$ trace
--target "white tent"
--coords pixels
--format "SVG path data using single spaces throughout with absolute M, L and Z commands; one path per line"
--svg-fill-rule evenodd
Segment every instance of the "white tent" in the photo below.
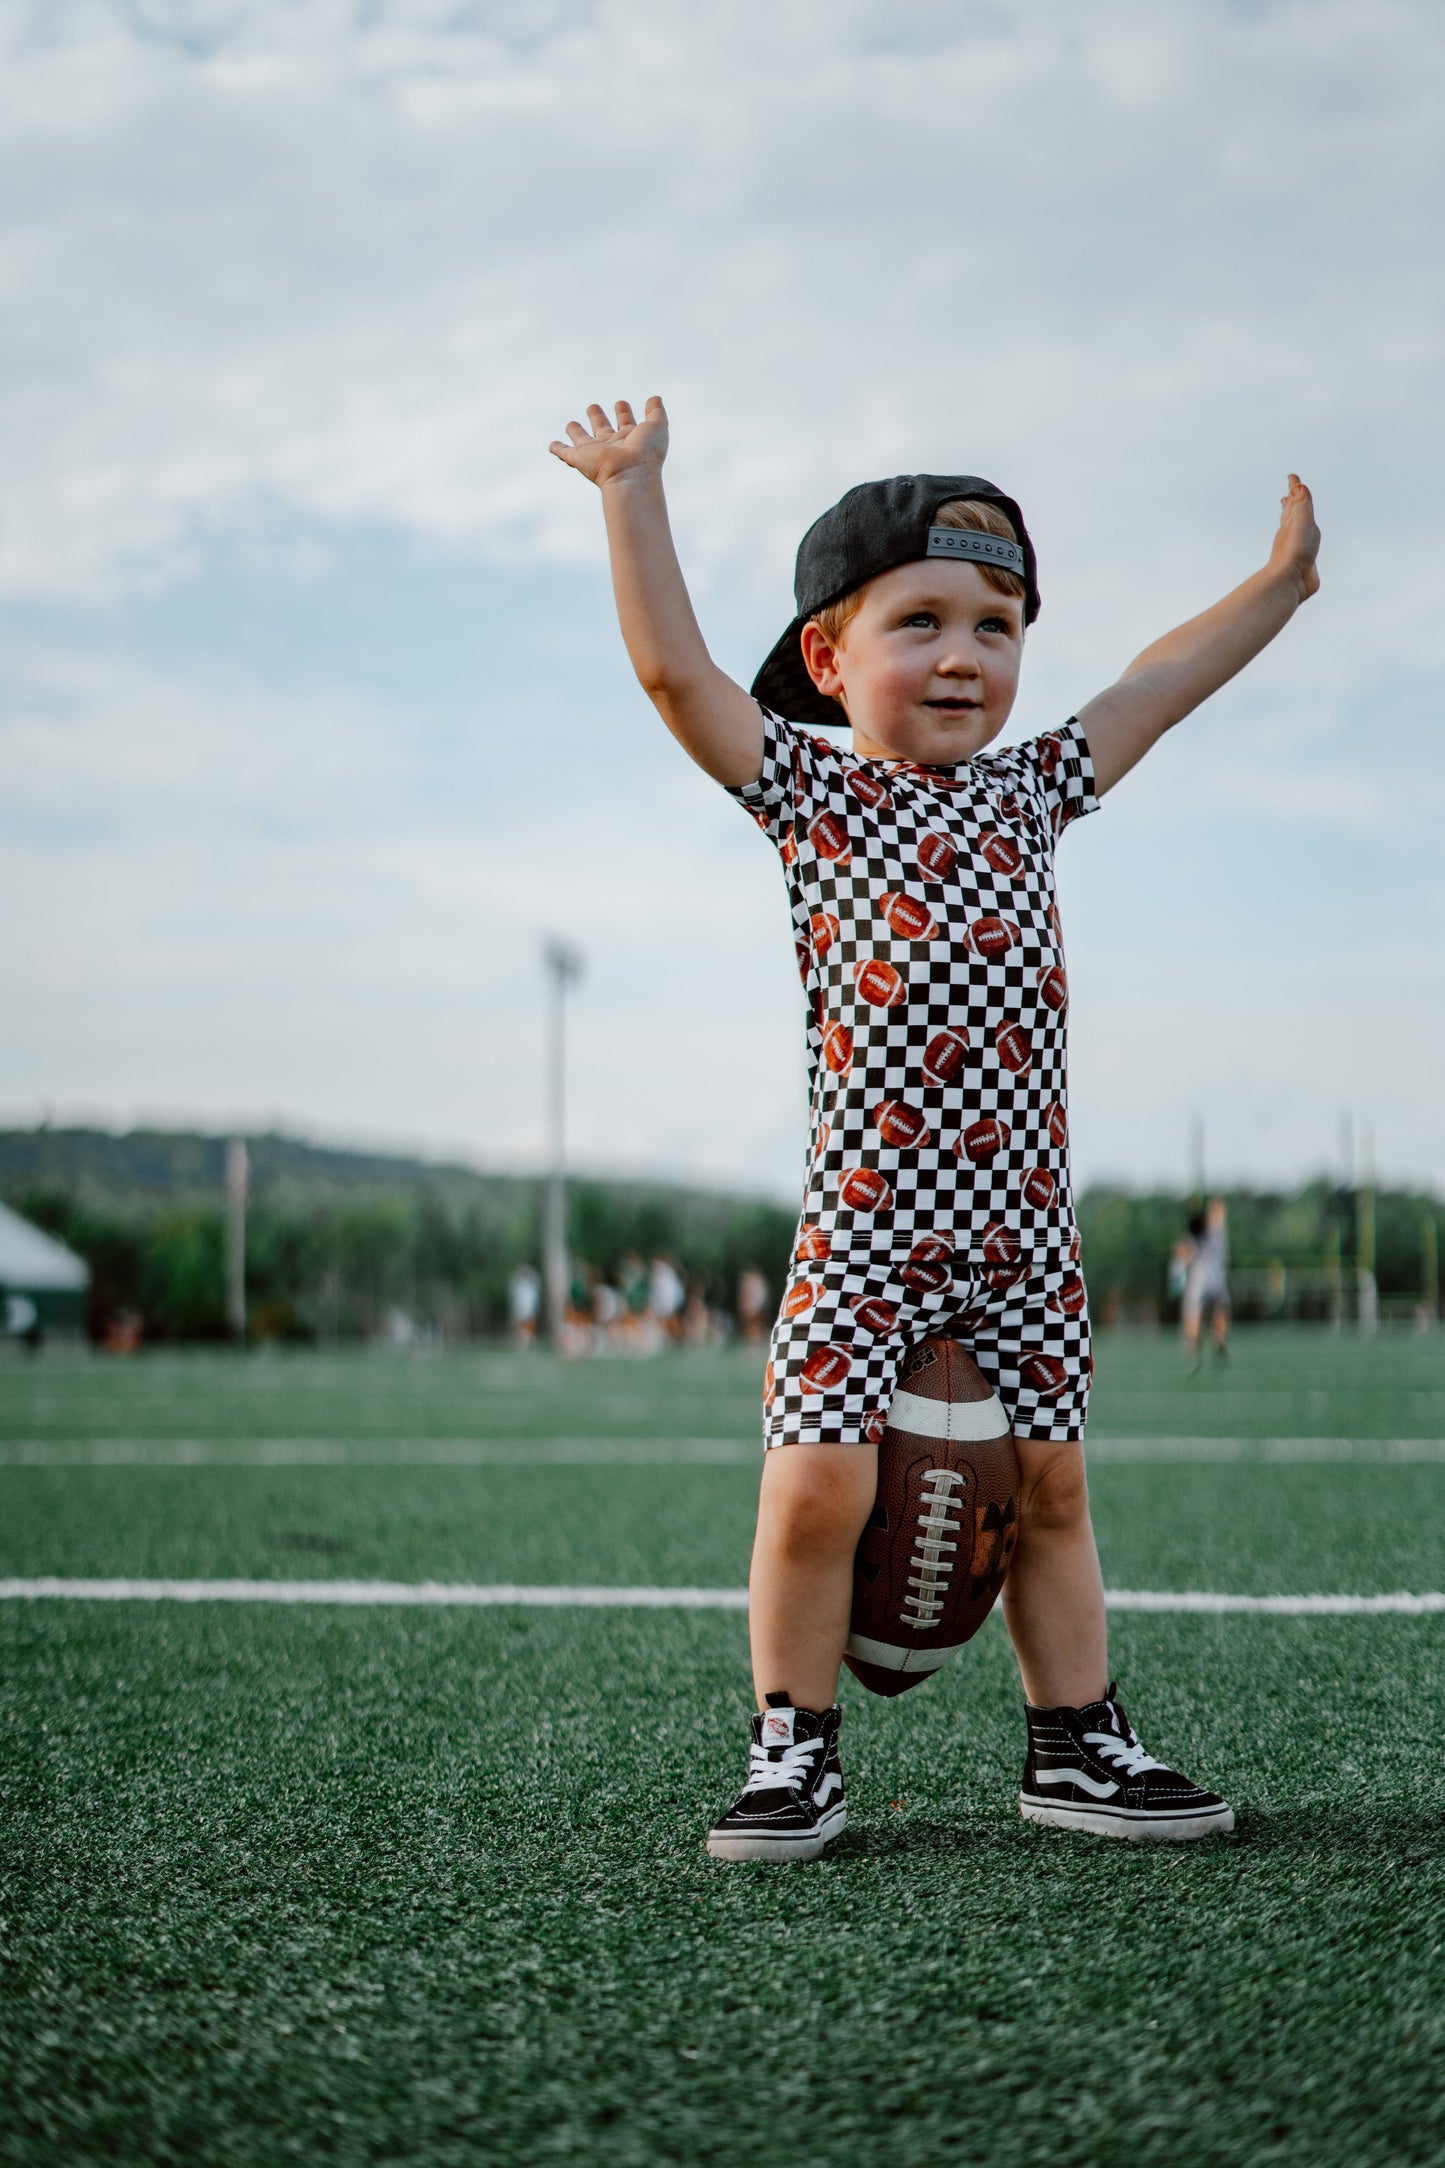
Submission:
M 11 1295 L 80 1294 L 88 1287 L 91 1276 L 89 1267 L 78 1255 L 4 1205 L 0 1203 L 0 1288 Z

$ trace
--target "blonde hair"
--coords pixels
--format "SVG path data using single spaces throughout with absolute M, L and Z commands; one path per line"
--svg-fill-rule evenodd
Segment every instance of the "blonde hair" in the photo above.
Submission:
M 947 501 L 934 513 L 932 524 L 942 527 L 982 532 L 1017 542 L 1019 538 L 1011 520 L 1001 506 L 987 500 L 961 499 Z M 867 583 L 817 612 L 811 620 L 835 648 L 840 644 L 845 628 L 860 607 Z M 1026 592 L 1022 576 L 994 565 L 981 564 L 977 567 L 987 585 L 997 592 L 1022 599 Z

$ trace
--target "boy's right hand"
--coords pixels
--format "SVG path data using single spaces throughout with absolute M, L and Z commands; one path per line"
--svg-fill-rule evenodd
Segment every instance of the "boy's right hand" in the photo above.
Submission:
M 604 407 L 592 402 L 586 410 L 592 430 L 573 420 L 566 425 L 569 443 L 554 439 L 548 447 L 553 455 L 600 487 L 622 475 L 661 469 L 668 446 L 668 423 L 662 400 L 654 395 L 646 401 L 644 417 L 639 423 L 629 403 L 620 399 L 615 406 L 616 424 L 609 422 Z
M 660 397 L 649 397 L 640 423 L 627 401 L 617 401 L 615 426 L 598 403 L 586 408 L 590 428 L 574 421 L 567 425 L 568 442 L 553 440 L 551 453 L 600 487 L 620 626 L 636 676 L 675 736 L 697 763 L 724 785 L 735 787 L 757 780 L 762 758 L 762 724 L 759 706 L 712 661 L 696 622 L 673 544 L 660 474 L 668 443 L 668 420 Z

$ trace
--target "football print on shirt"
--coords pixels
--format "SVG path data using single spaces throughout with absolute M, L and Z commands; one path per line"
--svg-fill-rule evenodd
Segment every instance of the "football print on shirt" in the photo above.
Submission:
M 977 1360 L 991 1346 L 996 1386 L 1022 1434 L 1064 1438 L 1080 1435 L 1089 1341 L 1068 1171 L 1066 1044 L 1068 991 L 1052 867 L 1057 836 L 1096 804 L 1087 746 L 1077 725 L 946 768 L 863 760 L 825 739 L 767 715 L 759 781 L 733 792 L 777 847 L 784 866 L 808 1008 L 812 1140 L 799 1233 L 799 1273 L 774 1336 L 769 1442 L 864 1439 L 891 1395 L 902 1350 L 924 1335 L 964 1319 Z

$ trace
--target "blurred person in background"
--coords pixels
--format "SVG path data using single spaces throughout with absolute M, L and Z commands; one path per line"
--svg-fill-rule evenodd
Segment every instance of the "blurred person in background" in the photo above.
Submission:
M 598 1353 L 614 1352 L 624 1343 L 627 1314 L 624 1298 L 617 1287 L 599 1277 L 593 1288 L 594 1351 Z
M 616 1278 L 629 1316 L 634 1320 L 638 1319 L 648 1308 L 649 1274 L 646 1265 L 635 1253 L 627 1252 L 619 1259 Z
M 654 1354 L 661 1344 L 661 1336 L 648 1307 L 649 1271 L 642 1258 L 628 1251 L 618 1261 L 614 1282 L 621 1301 L 621 1312 L 613 1328 L 613 1342 L 620 1351 L 636 1355 Z
M 511 1333 L 514 1344 L 521 1349 L 531 1347 L 535 1341 L 539 1316 L 541 1295 L 541 1276 L 533 1265 L 524 1262 L 515 1268 L 509 1282 L 508 1296 Z
M 769 1293 L 767 1281 L 757 1268 L 749 1266 L 740 1273 L 737 1290 L 737 1314 L 739 1326 L 744 1342 L 756 1345 L 766 1337 L 771 1324 L 768 1312 Z
M 1222 1196 L 1212 1198 L 1203 1214 L 1195 1213 L 1190 1220 L 1190 1239 L 1192 1247 L 1184 1285 L 1181 1312 L 1183 1338 L 1187 1367 L 1192 1371 L 1199 1367 L 1202 1329 L 1207 1316 L 1216 1357 L 1227 1360 L 1231 1304 L 1228 1281 L 1228 1251 L 1227 1206 Z
M 698 1280 L 689 1285 L 681 1321 L 681 1337 L 689 1346 L 706 1346 L 716 1338 L 712 1316 L 707 1303 L 704 1285 Z
M 593 1352 L 595 1328 L 594 1288 L 598 1276 L 594 1268 L 581 1259 L 573 1257 L 569 1261 L 568 1301 L 560 1339 L 560 1354 L 569 1359 L 577 1359 Z
M 680 1316 L 686 1297 L 686 1289 L 675 1264 L 669 1256 L 658 1256 L 652 1260 L 649 1279 L 649 1309 L 660 1328 L 670 1338 L 678 1338 L 680 1333 Z
M 1167 1280 L 1168 1293 L 1171 1299 L 1182 1303 L 1190 1268 L 1195 1252 L 1194 1218 L 1198 1216 L 1200 1233 L 1203 1227 L 1202 1215 L 1191 1215 L 1190 1231 L 1175 1242 L 1170 1253 Z

